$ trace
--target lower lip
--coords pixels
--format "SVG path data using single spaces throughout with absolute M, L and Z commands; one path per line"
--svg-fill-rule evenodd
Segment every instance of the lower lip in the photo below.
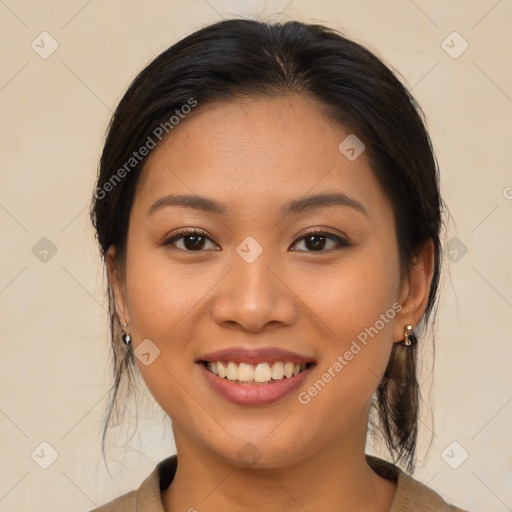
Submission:
M 239 405 L 248 406 L 267 405 L 279 401 L 294 391 L 301 383 L 311 370 L 311 368 L 306 369 L 294 377 L 282 379 L 269 384 L 255 385 L 247 385 L 241 384 L 216 376 L 205 367 L 203 363 L 198 363 L 201 371 L 212 388 L 226 399 L 233 403 Z

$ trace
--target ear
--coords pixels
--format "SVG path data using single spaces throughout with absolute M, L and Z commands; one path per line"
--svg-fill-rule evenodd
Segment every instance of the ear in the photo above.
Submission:
M 434 269 L 434 246 L 432 240 L 429 240 L 423 247 L 421 251 L 414 259 L 401 285 L 399 299 L 402 308 L 396 317 L 394 340 L 397 342 L 403 340 L 406 325 L 411 325 L 413 329 L 417 326 L 427 306 Z
M 130 322 L 126 296 L 126 287 L 124 277 L 119 269 L 119 264 L 114 246 L 112 244 L 108 249 L 106 255 L 106 260 L 109 284 L 113 293 L 117 315 L 122 325 L 127 324 L 128 326 Z

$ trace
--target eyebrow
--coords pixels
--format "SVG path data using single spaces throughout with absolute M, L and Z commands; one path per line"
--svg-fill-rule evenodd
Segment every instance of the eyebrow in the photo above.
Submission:
M 281 215 L 284 216 L 290 214 L 316 209 L 337 206 L 350 207 L 368 216 L 368 213 L 362 203 L 351 197 L 343 193 L 324 193 L 320 194 L 306 196 L 295 199 L 284 205 L 281 209 Z M 150 215 L 165 207 L 185 207 L 210 213 L 223 214 L 227 213 L 227 207 L 220 203 L 211 199 L 202 196 L 192 195 L 179 195 L 171 194 L 156 200 L 148 210 L 147 215 Z
M 341 206 L 350 207 L 368 216 L 368 212 L 361 202 L 343 193 L 325 193 L 306 196 L 293 200 L 284 206 L 281 210 L 282 215 L 286 215 L 292 213 L 298 213 L 303 211 L 326 207 Z
M 192 209 L 205 211 L 210 213 L 223 214 L 226 212 L 226 207 L 215 201 L 202 196 L 192 195 L 175 195 L 171 194 L 156 200 L 148 210 L 147 215 L 150 215 L 159 210 L 165 207 L 173 206 L 180 207 L 187 207 Z

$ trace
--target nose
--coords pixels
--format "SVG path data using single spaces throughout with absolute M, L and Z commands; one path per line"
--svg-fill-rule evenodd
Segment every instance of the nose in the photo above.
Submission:
M 238 328 L 255 333 L 273 327 L 292 325 L 297 320 L 299 313 L 298 300 L 286 280 L 284 275 L 277 270 L 275 265 L 270 266 L 264 252 L 255 262 L 248 263 L 241 258 L 235 255 L 233 268 L 217 287 L 217 295 L 212 305 L 212 316 L 215 322 L 224 327 Z

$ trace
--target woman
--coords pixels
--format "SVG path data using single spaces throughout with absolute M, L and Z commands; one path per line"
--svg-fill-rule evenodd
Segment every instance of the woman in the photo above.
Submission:
M 431 143 L 414 100 L 389 69 L 369 51 L 325 27 L 294 22 L 271 24 L 245 20 L 227 20 L 201 29 L 165 51 L 141 72 L 120 102 L 112 120 L 102 156 L 91 215 L 108 272 L 115 385 L 106 430 L 121 381 L 137 368 L 154 398 L 171 419 L 178 454 L 162 461 L 139 488 L 96 510 L 115 512 L 284 510 L 459 511 L 412 477 L 417 431 L 419 392 L 416 376 L 416 354 L 435 307 L 440 271 L 440 236 L 442 203 Z M 395 464 L 364 454 L 369 421 L 376 419 Z

